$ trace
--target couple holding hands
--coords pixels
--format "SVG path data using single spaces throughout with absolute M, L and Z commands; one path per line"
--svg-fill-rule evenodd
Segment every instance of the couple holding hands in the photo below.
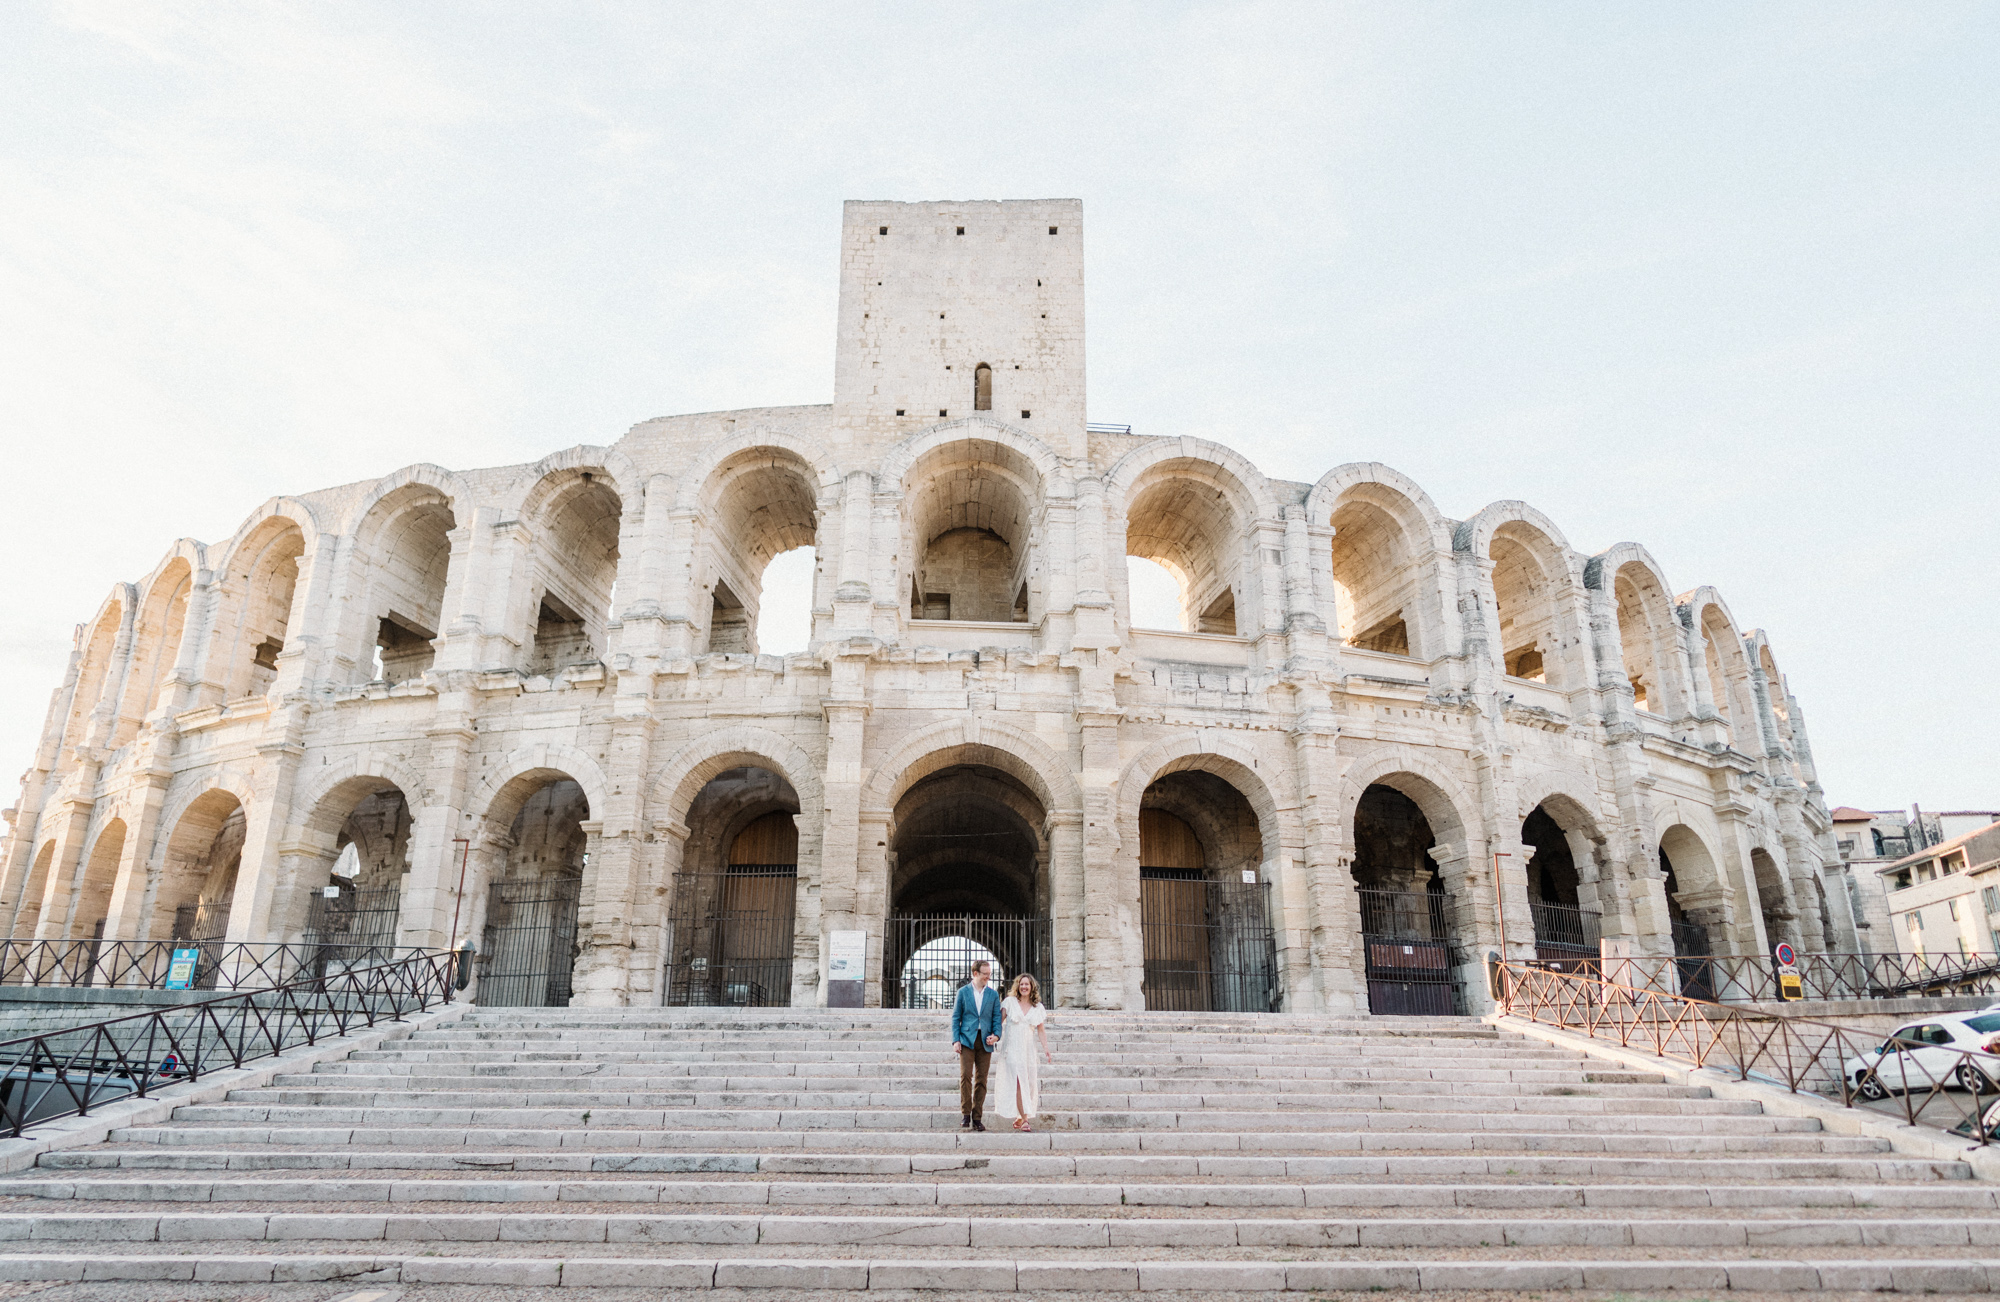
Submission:
M 1027 1132 L 1039 1110 L 1039 1066 L 1035 1048 L 1052 1064 L 1046 1037 L 1047 1010 L 1042 1006 L 1038 982 L 1025 972 L 1014 978 L 1012 993 L 1003 1000 L 990 985 L 990 963 L 982 960 L 973 964 L 970 983 L 958 990 L 951 1021 L 951 1036 L 961 1075 L 961 1128 L 984 1132 L 983 1117 L 990 1062 L 998 1057 L 996 1112 L 1011 1119 L 1015 1130 Z

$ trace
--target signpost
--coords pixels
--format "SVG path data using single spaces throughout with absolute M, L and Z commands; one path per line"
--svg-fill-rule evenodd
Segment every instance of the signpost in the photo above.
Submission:
M 1803 999 L 1802 979 L 1798 969 L 1796 952 L 1788 942 L 1778 942 L 1773 951 L 1779 999 L 1790 1001 Z

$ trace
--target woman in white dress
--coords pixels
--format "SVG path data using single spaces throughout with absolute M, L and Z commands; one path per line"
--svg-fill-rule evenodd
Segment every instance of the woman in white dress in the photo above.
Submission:
M 1011 1119 L 1016 1131 L 1032 1131 L 1031 1120 L 1039 1114 L 1039 1063 L 1035 1054 L 1038 1046 L 1043 1059 L 1053 1063 L 1046 1037 L 1047 1010 L 1042 1006 L 1038 982 L 1025 972 L 1014 979 L 1012 993 L 1001 1004 L 1003 1019 L 1000 1043 L 994 1055 L 996 1112 Z

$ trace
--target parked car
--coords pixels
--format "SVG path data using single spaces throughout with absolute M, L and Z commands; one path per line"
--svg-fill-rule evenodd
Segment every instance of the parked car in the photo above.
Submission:
M 1864 1099 L 1877 1100 L 1894 1093 L 1952 1085 L 1975 1093 L 2000 1089 L 2000 1056 L 1987 1047 L 2000 1040 L 2000 1012 L 1983 1012 L 1945 1016 L 1899 1028 L 1879 1047 L 1846 1060 L 1842 1071 Z

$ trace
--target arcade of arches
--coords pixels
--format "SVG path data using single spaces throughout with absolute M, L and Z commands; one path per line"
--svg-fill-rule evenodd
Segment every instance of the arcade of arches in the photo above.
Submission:
M 827 403 L 662 416 L 517 466 L 382 466 L 378 478 L 270 498 L 225 539 L 167 538 L 157 564 L 76 611 L 73 648 L 0 848 L 0 902 L 15 935 L 84 948 L 95 940 L 306 943 L 331 952 L 470 946 L 471 997 L 488 1004 L 929 1005 L 948 999 L 974 958 L 1035 974 L 1057 1005 L 1120 1008 L 1435 1013 L 1483 1008 L 1485 957 L 1761 955 L 1776 941 L 1852 952 L 1890 947 L 1839 850 L 1780 645 L 1635 541 L 1587 554 L 1561 536 L 1558 504 L 1440 502 L 1390 465 L 1350 461 L 1287 480 L 1190 431 L 1088 422 L 1080 204 L 1040 200 L 972 205 L 856 203 L 842 209 L 834 387 Z

